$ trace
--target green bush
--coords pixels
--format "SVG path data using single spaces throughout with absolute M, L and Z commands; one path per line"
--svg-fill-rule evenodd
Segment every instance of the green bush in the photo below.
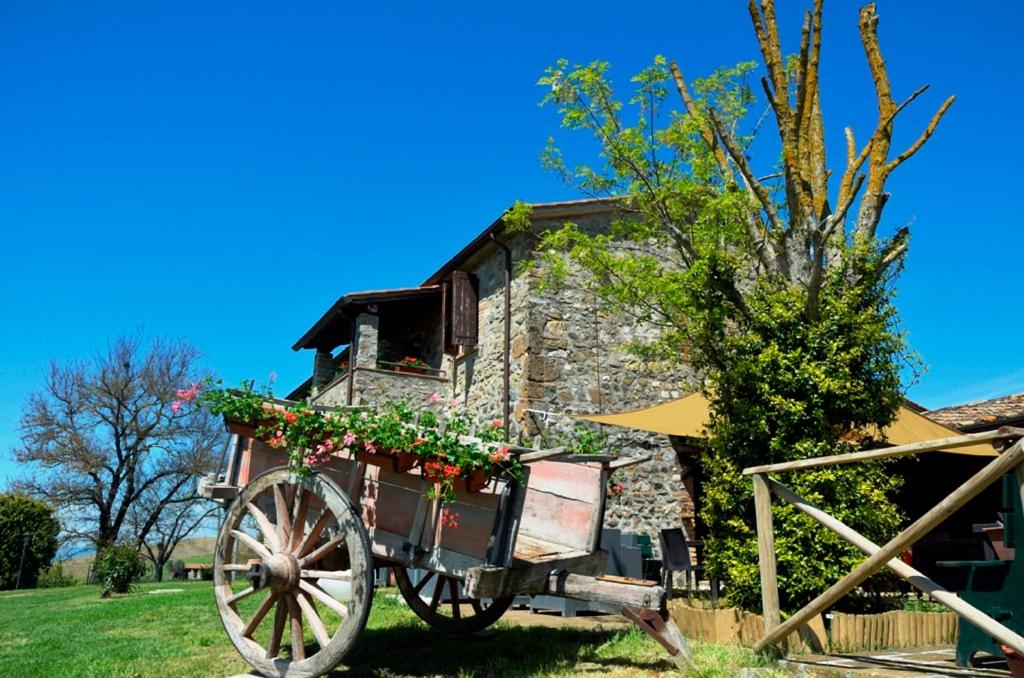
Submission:
M 47 567 L 57 551 L 57 538 L 60 526 L 50 505 L 22 494 L 6 493 L 0 495 L 0 590 L 13 589 L 18 581 L 19 567 L 21 568 L 21 588 L 30 588 L 36 585 L 38 573 Z M 28 534 L 27 545 L 23 538 Z M 21 560 L 24 549 L 24 565 Z
M 183 579 L 185 574 L 184 561 L 180 559 L 171 559 L 168 564 L 168 568 L 171 578 L 176 579 Z
M 133 583 L 142 578 L 147 573 L 146 563 L 136 547 L 129 544 L 115 544 L 104 548 L 98 552 L 94 565 L 94 575 L 103 588 L 104 592 L 127 593 L 131 591 Z
M 54 563 L 39 573 L 37 585 L 40 588 L 59 588 L 73 586 L 79 583 L 75 577 L 63 574 L 62 563 Z
M 708 369 L 715 379 L 708 451 L 703 457 L 705 476 L 702 516 L 707 529 L 706 552 L 709 574 L 726 581 L 728 603 L 752 610 L 760 609 L 760 582 L 751 479 L 741 474 L 745 467 L 854 451 L 857 434 L 891 422 L 901 402 L 898 357 L 904 352 L 902 336 L 890 328 L 895 316 L 885 285 L 850 285 L 840 271 L 830 277 L 822 292 L 822 322 L 805 323 L 800 293 L 758 285 L 749 297 L 749 313 L 734 333 L 721 337 L 720 359 L 727 369 Z M 797 471 L 779 477 L 783 484 L 875 542 L 884 543 L 897 533 L 903 518 L 892 498 L 902 482 L 886 463 L 875 462 Z M 780 500 L 772 502 L 781 609 L 792 613 L 847 574 L 865 556 L 834 534 Z M 895 579 L 888 575 L 875 576 L 843 599 L 838 608 L 852 611 L 877 610 L 894 603 Z M 862 439 L 860 445 L 875 446 L 877 442 Z

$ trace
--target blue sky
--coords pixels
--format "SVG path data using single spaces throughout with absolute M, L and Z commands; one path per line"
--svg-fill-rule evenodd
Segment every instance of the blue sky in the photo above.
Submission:
M 289 346 L 344 291 L 417 284 L 517 199 L 544 201 L 577 197 L 538 166 L 537 157 L 548 135 L 563 139 L 554 110 L 538 108 L 537 78 L 556 58 L 609 60 L 619 84 L 658 53 L 677 59 L 690 79 L 758 54 L 743 2 L 650 4 L 632 11 L 623 3 L 211 3 L 108 3 L 5 0 L 0 6 L 0 369 L 0 482 L 15 469 L 6 456 L 17 440 L 17 419 L 27 394 L 39 386 L 49 360 L 91 355 L 124 332 L 187 338 L 206 352 L 206 363 L 231 382 L 276 371 L 286 387 L 308 375 L 312 357 Z M 911 142 L 944 97 L 955 93 L 959 99 L 928 146 L 892 176 L 886 228 L 912 223 L 913 242 L 898 296 L 906 331 L 930 369 L 908 395 L 931 407 L 1024 390 L 1018 307 L 1024 283 L 1019 273 L 1021 136 L 1016 127 L 1023 89 L 1024 7 L 1014 2 L 881 2 L 881 39 L 898 99 L 927 81 L 933 88 L 900 119 L 896 146 Z M 826 4 L 823 97 L 834 166 L 841 161 L 841 129 L 849 123 L 864 140 L 875 119 L 869 77 L 856 35 L 857 3 L 834 1 Z M 785 48 L 796 50 L 802 1 L 780 3 Z

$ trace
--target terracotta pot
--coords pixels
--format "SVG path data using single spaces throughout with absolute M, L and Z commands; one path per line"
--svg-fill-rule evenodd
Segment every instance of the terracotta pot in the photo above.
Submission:
M 414 468 L 420 461 L 420 457 L 414 453 L 406 452 L 397 452 L 393 458 L 393 462 L 394 470 L 399 473 L 404 473 Z
M 490 480 L 490 476 L 486 474 L 480 469 L 472 469 L 465 478 L 465 484 L 467 492 L 479 492 L 487 486 Z
M 238 420 L 225 419 L 225 426 L 228 431 L 242 437 L 255 439 L 257 428 L 271 424 L 274 420 L 268 419 L 259 421 L 255 423 Z
M 379 448 L 373 453 L 369 453 L 362 449 L 357 456 L 358 460 L 373 465 L 383 467 L 391 467 L 395 472 L 402 473 L 410 470 L 416 466 L 420 460 L 419 456 L 413 453 L 406 452 L 392 449 L 383 449 Z

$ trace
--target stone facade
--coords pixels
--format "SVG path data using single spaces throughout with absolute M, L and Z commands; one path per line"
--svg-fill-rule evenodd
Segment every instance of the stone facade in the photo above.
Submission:
M 579 422 L 571 415 L 606 413 L 637 409 L 682 396 L 693 390 L 694 375 L 685 369 L 669 369 L 639 360 L 625 352 L 624 344 L 651 337 L 655 328 L 636 323 L 631 317 L 606 312 L 596 297 L 571 278 L 557 289 L 542 288 L 536 271 L 521 271 L 521 263 L 533 257 L 532 235 L 504 236 L 512 252 L 510 386 L 512 412 L 511 433 L 513 441 L 533 440 L 537 435 L 549 442 L 572 430 Z M 458 400 L 471 410 L 489 418 L 502 414 L 505 289 L 505 258 L 502 249 L 486 243 L 459 264 L 458 269 L 475 275 L 478 282 L 479 344 L 455 357 L 441 353 L 440 310 L 436 310 L 438 331 L 429 339 L 437 348 L 423 351 L 432 366 L 439 365 L 442 377 L 410 375 L 374 370 L 379 350 L 389 350 L 377 336 L 378 324 L 369 317 L 358 316 L 354 405 L 405 397 L 423 403 L 433 391 Z M 624 485 L 623 493 L 607 501 L 606 526 L 650 534 L 656 547 L 660 528 L 684 526 L 690 535 L 695 535 L 694 510 L 697 478 L 692 450 L 662 435 L 608 426 L 602 427 L 612 450 L 624 455 L 652 455 L 651 461 L 618 471 L 612 481 Z M 534 229 L 557 228 L 568 218 L 587 231 L 606 231 L 613 217 L 611 210 L 590 208 L 584 213 L 542 218 L 535 209 Z M 317 396 L 321 403 L 343 403 L 347 393 L 347 379 L 340 378 Z M 386 308 L 381 305 L 379 327 L 387 325 Z

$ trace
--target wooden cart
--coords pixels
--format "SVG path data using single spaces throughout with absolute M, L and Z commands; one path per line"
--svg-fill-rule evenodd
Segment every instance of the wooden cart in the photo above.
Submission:
M 201 485 L 204 495 L 230 502 L 217 544 L 214 565 L 214 592 L 224 628 L 244 660 L 265 676 L 317 676 L 341 663 L 365 625 L 372 600 L 374 567 L 391 566 L 401 594 L 416 614 L 435 629 L 454 635 L 474 633 L 497 621 L 518 594 L 549 594 L 611 604 L 664 646 L 679 666 L 689 660 L 688 645 L 665 610 L 666 591 L 656 583 L 602 575 L 607 554 L 599 549 L 609 472 L 639 460 L 567 456 L 563 451 L 510 448 L 524 466 L 525 483 L 493 477 L 483 489 L 458 486 L 456 499 L 444 507 L 426 496 L 431 484 L 409 458 L 341 454 L 304 477 L 284 467 L 286 454 L 257 440 L 238 438 L 222 483 Z M 428 572 L 414 583 L 410 573 L 414 569 Z

